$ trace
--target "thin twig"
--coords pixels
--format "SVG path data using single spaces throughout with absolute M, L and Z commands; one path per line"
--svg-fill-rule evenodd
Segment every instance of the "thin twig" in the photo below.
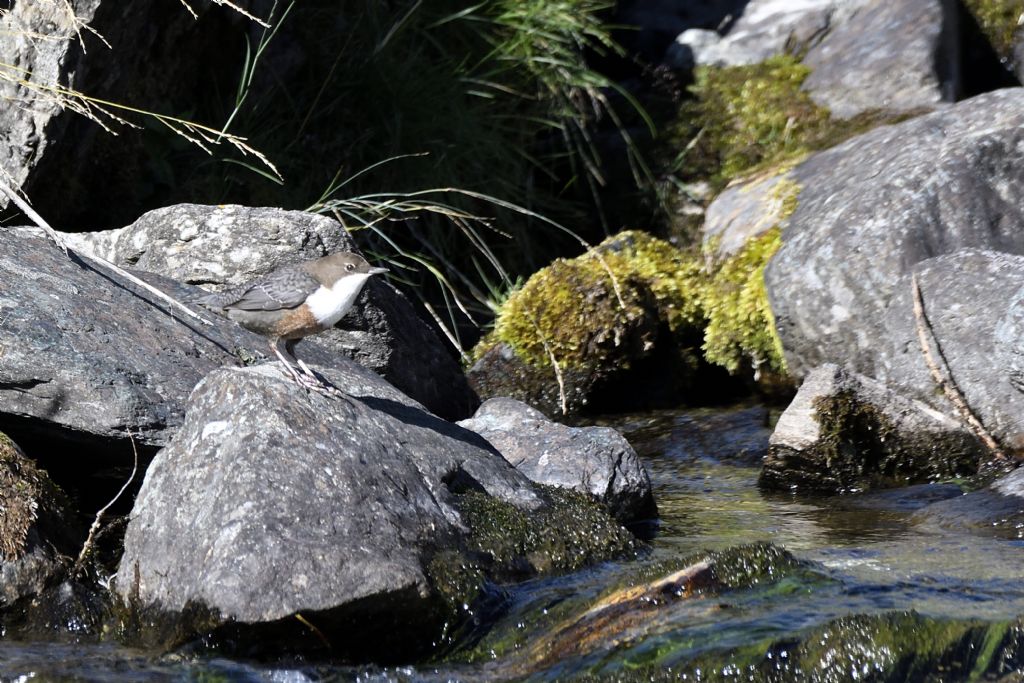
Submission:
M 1008 457 L 990 433 L 974 414 L 955 381 L 942 353 L 941 346 L 927 318 L 916 273 L 914 273 L 911 280 L 917 333 L 923 356 L 935 382 L 939 385 L 946 397 L 954 406 L 962 419 L 979 440 L 981 440 L 998 460 L 1009 461 Z M 929 337 L 934 341 L 935 346 L 946 372 L 942 372 L 932 352 Z
M 133 455 L 133 468 L 130 476 L 115 496 L 102 508 L 96 514 L 88 533 L 87 538 L 73 566 L 72 575 L 78 575 L 82 572 L 86 560 L 93 548 L 96 535 L 100 530 L 104 514 L 124 493 L 134 480 L 138 469 L 139 456 L 134 438 L 129 430 L 128 436 L 131 443 Z

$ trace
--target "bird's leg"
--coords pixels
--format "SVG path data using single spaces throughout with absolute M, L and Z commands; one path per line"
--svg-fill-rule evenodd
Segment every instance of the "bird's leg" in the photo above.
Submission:
M 317 375 L 302 361 L 296 358 L 292 350 L 297 340 L 289 340 L 285 341 L 283 354 L 279 345 L 282 340 L 277 340 L 271 345 L 275 353 L 285 366 L 291 376 L 300 386 L 331 396 L 343 399 L 351 405 L 351 400 L 342 392 Z M 289 356 L 302 369 L 302 375 L 290 361 Z
M 287 340 L 285 343 L 285 351 L 290 357 L 294 358 L 296 363 L 305 375 L 314 380 L 319 384 L 323 384 L 323 380 L 311 370 L 305 362 L 295 356 L 294 351 L 294 346 L 300 340 Z
M 302 375 L 282 351 L 281 346 L 282 339 L 274 339 L 271 343 L 271 347 L 274 353 L 282 363 L 286 371 L 292 379 L 302 386 L 306 387 L 310 387 L 310 379 Z

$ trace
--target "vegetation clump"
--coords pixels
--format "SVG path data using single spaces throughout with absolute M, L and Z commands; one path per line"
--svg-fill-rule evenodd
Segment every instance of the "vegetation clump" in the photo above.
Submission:
M 741 251 L 718 262 L 698 250 L 682 250 L 642 232 L 630 231 L 614 236 L 578 259 L 560 260 L 535 274 L 522 289 L 510 296 L 498 315 L 493 334 L 483 343 L 484 347 L 501 341 L 509 345 L 522 360 L 535 366 L 548 367 L 553 358 L 564 367 L 602 369 L 613 363 L 623 368 L 650 351 L 661 327 L 667 329 L 674 343 L 686 352 L 692 338 L 702 339 L 703 360 L 736 373 L 748 366 L 784 374 L 785 364 L 764 284 L 764 269 L 782 242 L 778 226 L 749 241 Z
M 8 562 L 20 559 L 29 549 L 30 534 L 41 520 L 46 524 L 60 527 L 67 516 L 68 502 L 62 491 L 51 481 L 46 473 L 29 460 L 7 436 L 0 432 L 0 557 Z
M 1014 46 L 1024 13 L 1024 0 L 964 0 L 964 4 L 969 12 L 974 16 L 983 32 L 988 38 L 999 57 L 1004 60 L 1009 59 L 1012 55 Z

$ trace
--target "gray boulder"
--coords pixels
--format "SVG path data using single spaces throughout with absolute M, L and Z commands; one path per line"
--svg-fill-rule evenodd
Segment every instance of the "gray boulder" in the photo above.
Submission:
M 797 3 L 787 0 L 750 0 L 735 21 L 730 23 L 720 40 L 711 30 L 693 29 L 681 33 L 666 54 L 665 63 L 675 68 L 686 68 L 696 65 L 731 66 L 761 62 L 774 55 L 786 53 L 798 53 L 814 45 L 836 25 L 841 23 L 868 0 L 807 0 Z
M 150 211 L 128 227 L 108 231 L 66 236 L 70 243 L 121 266 L 157 273 L 187 283 L 218 291 L 248 282 L 282 265 L 317 258 L 333 251 L 354 249 L 354 241 L 336 220 L 304 212 L 237 206 L 210 206 L 183 204 Z M 317 344 L 369 367 L 436 414 L 450 420 L 470 416 L 478 401 L 447 345 L 401 293 L 385 281 L 370 282 L 353 309 L 336 328 L 317 336 Z M 300 344 L 297 353 L 302 357 L 304 344 Z
M 351 638 L 380 638 L 406 648 L 395 639 L 438 626 L 430 620 L 439 599 L 426 567 L 439 551 L 457 548 L 469 532 L 454 501 L 455 495 L 473 490 L 521 508 L 536 508 L 541 502 L 532 484 L 475 434 L 432 416 L 371 372 L 349 362 L 336 370 L 322 369 L 327 378 L 353 397 L 347 399 L 309 393 L 286 378 L 277 367 L 222 369 L 208 375 L 190 396 L 186 422 L 151 464 L 133 509 L 116 582 L 116 592 L 137 608 L 173 615 L 201 605 L 216 623 L 270 624 L 296 613 L 304 614 L 330 637 L 330 629 L 356 619 L 358 630 L 347 626 Z
M 573 489 L 593 496 L 607 507 L 612 515 L 623 523 L 650 517 L 657 513 L 649 476 L 635 451 L 621 434 L 609 427 L 573 428 L 553 422 L 537 410 L 513 398 L 493 398 L 484 402 L 471 419 L 460 421 L 459 425 L 481 436 L 518 470 L 534 482 Z
M 935 528 L 945 531 L 967 532 L 1016 541 L 1020 540 L 1020 531 L 1024 526 L 1024 468 L 1018 468 L 995 481 L 985 488 L 929 505 L 915 514 L 915 522 L 924 529 Z
M 130 433 L 141 446 L 163 446 L 183 418 L 185 400 L 196 384 L 210 371 L 267 349 L 266 340 L 227 320 L 210 314 L 206 325 L 171 310 L 166 303 L 93 262 L 66 256 L 48 240 L 21 236 L 9 230 L 0 230 L 0 270 L 6 277 L 0 295 L 0 429 L 41 432 L 46 438 L 98 445 L 112 439 L 126 440 Z M 310 361 L 323 365 L 348 362 L 306 340 L 302 354 Z M 165 278 L 149 276 L 150 281 L 182 301 L 195 290 Z
M 908 285 L 900 279 L 924 259 L 973 247 L 1024 254 L 1024 212 L 1018 199 L 1024 191 L 1021 150 L 1024 146 L 1024 89 L 1016 88 L 989 93 L 898 125 L 881 127 L 810 157 L 790 172 L 800 187 L 796 209 L 784 223 L 783 244 L 766 269 L 765 280 L 790 373 L 799 377 L 824 362 L 849 363 L 855 371 L 878 377 L 878 352 L 895 294 L 908 292 Z M 911 308 L 903 305 L 893 313 L 911 320 Z M 918 387 L 917 395 L 933 393 L 930 385 Z
M 788 170 L 775 175 L 759 176 L 732 183 L 725 189 L 708 205 L 702 230 L 704 246 L 712 249 L 720 257 L 727 257 L 740 251 L 749 240 L 760 235 L 779 224 L 786 217 L 787 205 L 786 198 L 797 191 L 798 187 L 791 178 Z
M 809 374 L 794 399 L 780 418 L 770 439 L 760 478 L 761 485 L 774 489 L 839 493 L 863 491 L 874 488 L 898 486 L 972 474 L 986 453 L 983 446 L 964 426 L 921 402 L 908 399 L 877 381 L 847 371 L 834 364 L 824 364 Z
M 852 13 L 846 20 L 831 26 L 827 36 L 808 51 L 802 62 L 813 70 L 803 85 L 817 103 L 829 109 L 834 117 L 849 118 L 866 111 L 879 110 L 898 112 L 933 109 L 940 104 L 955 101 L 960 93 L 959 52 L 960 36 L 957 28 L 958 4 L 952 0 L 873 0 Z

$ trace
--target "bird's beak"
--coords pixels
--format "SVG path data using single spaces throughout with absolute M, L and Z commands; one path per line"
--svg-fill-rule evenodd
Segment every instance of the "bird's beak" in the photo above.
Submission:
M 370 268 L 369 273 L 371 275 L 382 274 L 388 272 L 388 268 L 378 267 L 373 267 L 375 268 Z

